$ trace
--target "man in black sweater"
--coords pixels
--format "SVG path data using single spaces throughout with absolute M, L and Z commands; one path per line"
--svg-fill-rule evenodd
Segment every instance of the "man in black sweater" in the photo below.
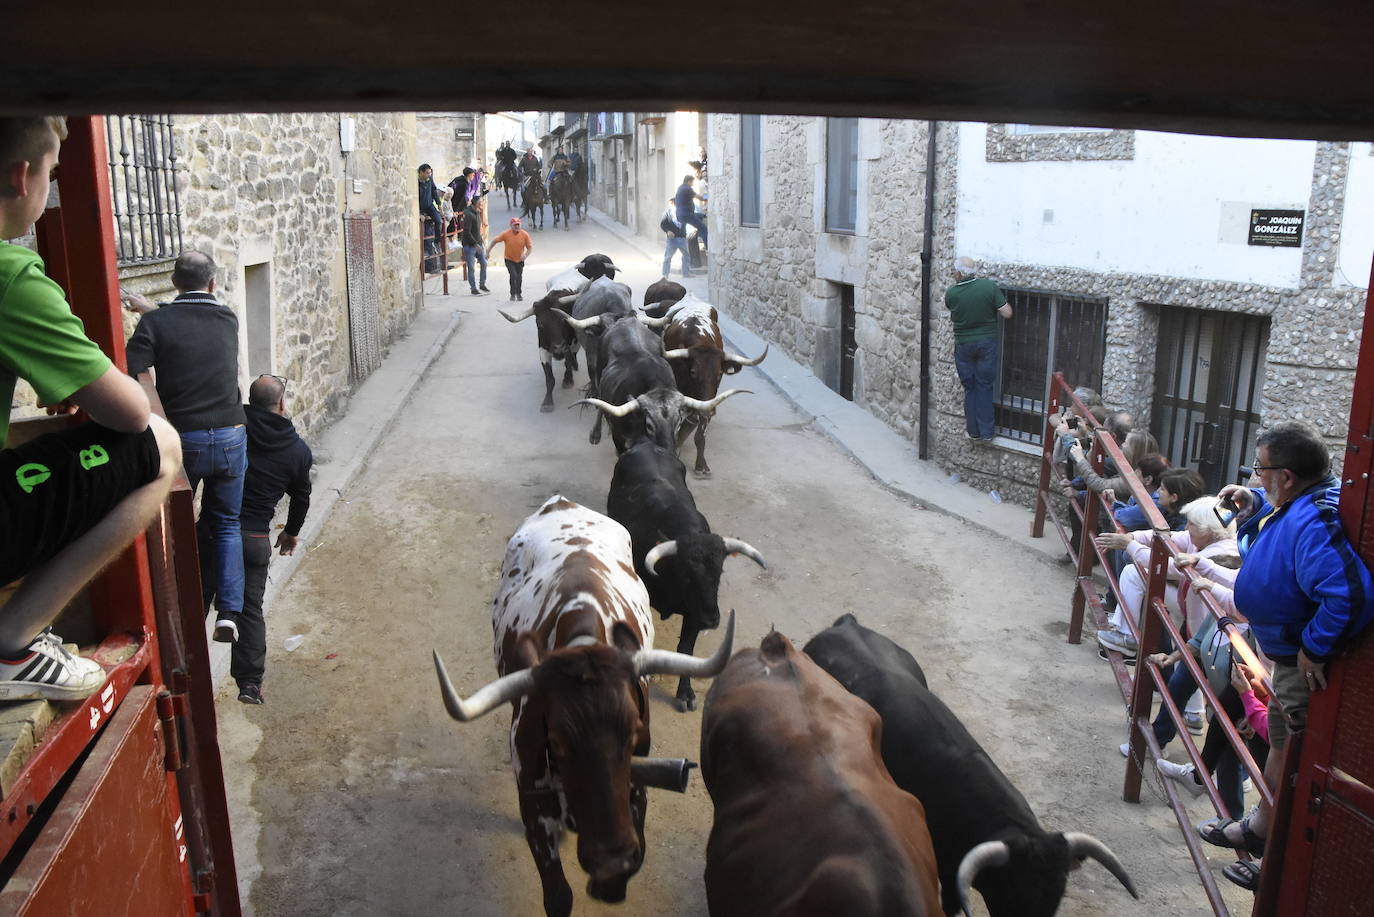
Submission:
M 264 373 L 250 387 L 246 411 L 248 438 L 248 469 L 245 479 L 240 524 L 242 532 L 245 579 L 243 610 L 239 620 L 239 638 L 233 647 L 230 673 L 239 686 L 238 700 L 251 704 L 263 704 L 262 686 L 266 657 L 266 631 L 263 610 L 263 600 L 273 545 L 270 540 L 270 527 L 277 505 L 284 494 L 290 496 L 288 515 L 282 532 L 274 544 L 282 556 L 293 555 L 310 504 L 312 453 L 285 415 L 285 379 Z M 207 607 L 213 595 L 212 577 L 202 575 Z M 202 544 L 206 542 L 210 533 L 197 529 Z M 210 552 L 202 551 L 202 563 Z
M 139 296 L 125 294 L 133 309 L 145 312 L 126 346 L 128 373 L 136 378 L 154 367 L 156 389 L 167 418 L 180 435 L 184 466 L 192 491 L 204 480 L 200 522 L 213 532 L 218 617 L 213 639 L 232 643 L 238 638 L 238 622 L 243 604 L 244 572 L 239 517 L 247 459 L 245 417 L 238 386 L 238 320 L 234 312 L 214 298 L 216 263 L 202 251 L 184 252 L 175 263 L 171 282 L 181 295 L 158 309 Z

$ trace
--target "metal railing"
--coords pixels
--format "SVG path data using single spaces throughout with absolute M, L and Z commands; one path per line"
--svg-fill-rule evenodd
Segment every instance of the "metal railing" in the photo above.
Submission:
M 1104 470 L 1104 458 L 1110 456 L 1153 531 L 1148 560 L 1143 569 L 1134 559 L 1146 587 L 1137 625 L 1129 613 L 1122 616 L 1137 641 L 1138 653 L 1135 678 L 1129 673 L 1123 654 L 1107 648 L 1106 655 L 1128 711 L 1129 751 L 1123 787 L 1124 801 L 1139 802 L 1146 748 L 1155 759 L 1164 758 L 1149 719 L 1156 691 L 1217 814 L 1226 815 L 1226 806 L 1178 707 L 1166 688 L 1166 676 L 1147 654 L 1157 648 L 1165 631 L 1180 649 L 1188 642 L 1164 602 L 1170 562 L 1180 553 L 1170 537 L 1170 528 L 1113 437 L 1095 420 L 1058 371 L 1051 384 L 1032 537 L 1043 537 L 1045 519 L 1048 514 L 1075 564 L 1076 580 L 1067 643 L 1081 643 L 1085 612 L 1090 611 L 1099 628 L 1108 625 L 1092 574 L 1095 560 L 1100 562 L 1120 608 L 1126 607 L 1120 584 L 1105 550 L 1096 543 L 1101 512 L 1106 512 L 1112 531 L 1124 532 L 1114 521 L 1104 495 L 1089 490 L 1083 504 L 1068 499 L 1068 510 L 1081 521 L 1081 537 L 1075 546 L 1049 496 L 1067 481 L 1052 460 L 1056 433 L 1051 419 L 1069 404 L 1092 435 L 1092 447 L 1087 457 L 1099 474 Z M 1184 650 L 1177 665 L 1185 665 L 1215 716 L 1213 728 L 1220 727 L 1264 803 L 1272 807 L 1275 801 L 1263 773 L 1209 685 L 1199 661 Z M 1229 915 L 1196 831 L 1172 781 L 1163 780 L 1163 788 L 1214 914 Z M 1269 672 L 1236 625 L 1205 589 L 1194 591 L 1229 641 L 1234 659 L 1247 665 L 1273 695 Z M 1179 580 L 1195 585 L 1201 577 L 1193 567 L 1177 567 Z M 1235 857 L 1248 858 L 1244 851 L 1234 851 Z
M 117 262 L 122 266 L 174 259 L 182 249 L 181 212 L 175 174 L 177 161 L 171 115 L 106 115 L 106 139 Z

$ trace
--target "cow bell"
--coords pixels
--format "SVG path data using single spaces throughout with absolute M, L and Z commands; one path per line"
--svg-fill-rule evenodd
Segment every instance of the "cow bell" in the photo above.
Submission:
M 684 793 L 688 785 L 690 771 L 697 767 L 697 763 L 684 758 L 662 758 L 637 757 L 630 759 L 631 779 L 645 786 Z

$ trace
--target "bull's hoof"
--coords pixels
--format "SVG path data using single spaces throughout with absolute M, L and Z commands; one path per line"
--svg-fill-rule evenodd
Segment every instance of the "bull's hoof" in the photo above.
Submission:
M 686 712 L 695 711 L 697 708 L 695 692 L 688 695 L 679 695 L 675 700 L 676 709 L 680 712 Z
M 574 387 L 575 383 L 573 378 L 570 375 L 569 377 L 565 377 L 562 383 L 562 387 L 565 389 L 569 389 Z
M 550 413 L 554 411 L 554 405 L 552 401 L 548 401 L 541 404 L 540 409 L 541 413 Z
M 589 443 L 593 445 L 597 445 L 601 440 L 601 435 L 599 431 L 595 431 L 589 435 Z
M 697 479 L 707 479 L 711 478 L 712 474 L 711 470 L 708 468 L 696 468 L 693 472 L 694 477 Z

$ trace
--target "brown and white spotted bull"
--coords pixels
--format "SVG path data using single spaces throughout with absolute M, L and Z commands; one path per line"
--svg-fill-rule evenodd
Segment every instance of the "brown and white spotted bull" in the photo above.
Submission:
M 541 878 L 545 913 L 565 917 L 572 911 L 572 893 L 560 862 L 559 845 L 564 826 L 578 832 L 577 859 L 588 875 L 587 893 L 609 903 L 623 900 L 628 880 L 640 868 L 645 848 L 646 779 L 631 757 L 647 755 L 650 745 L 646 676 L 660 674 L 710 678 L 726 664 L 733 640 L 733 616 L 717 653 L 708 660 L 652 649 L 654 632 L 646 590 L 634 570 L 629 533 L 616 521 L 556 495 L 526 519 L 508 543 L 492 613 L 498 679 L 463 701 L 453 686 L 436 651 L 434 658 L 445 706 L 453 718 L 466 723 L 508 702 L 513 705 L 510 741 L 521 814 L 529 846 Z
M 723 375 L 737 373 L 744 367 L 757 365 L 767 356 L 767 345 L 758 357 L 750 359 L 725 350 L 718 324 L 718 314 L 712 305 L 689 295 L 673 306 L 663 340 L 664 356 L 672 366 L 678 390 L 685 396 L 707 402 L 716 396 Z M 709 477 L 711 472 L 705 457 L 706 430 L 713 416 L 713 410 L 692 413 L 680 431 L 681 442 L 695 429 L 696 456 L 693 474 L 698 477 Z
M 577 267 L 572 267 L 550 278 L 546 284 L 546 294 L 518 316 L 502 310 L 497 312 L 514 324 L 534 316 L 536 326 L 538 355 L 545 379 L 546 391 L 540 410 L 546 413 L 551 412 L 554 407 L 552 395 L 555 379 L 551 361 L 558 359 L 564 362 L 563 388 L 571 388 L 574 384 L 573 374 L 577 367 L 577 353 L 579 342 L 576 333 L 558 314 L 557 308 L 567 297 L 576 297 L 590 282 Z
M 716 809 L 706 852 L 705 881 L 711 917 L 798 917 L 816 915 L 934 917 L 940 913 L 936 863 L 921 803 L 893 783 L 880 755 L 881 723 L 873 709 L 852 695 L 777 632 L 771 632 L 756 649 L 741 650 L 720 673 L 707 696 L 702 728 L 701 770 Z

